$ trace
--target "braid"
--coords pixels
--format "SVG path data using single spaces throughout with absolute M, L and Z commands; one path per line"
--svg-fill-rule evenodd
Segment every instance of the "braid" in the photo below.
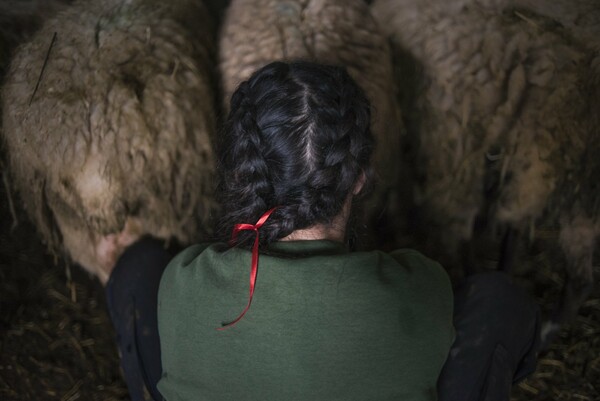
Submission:
M 222 196 L 221 202 L 226 205 L 235 204 L 236 208 L 231 210 L 228 217 L 234 224 L 249 216 L 254 217 L 259 210 L 267 211 L 270 195 L 273 190 L 269 177 L 269 170 L 261 151 L 261 143 L 262 139 L 255 119 L 256 109 L 248 94 L 248 83 L 244 82 L 232 97 L 231 106 L 232 111 L 226 133 L 238 133 L 234 140 L 226 140 L 228 148 L 223 149 L 220 161 L 222 174 L 220 189 Z M 247 237 L 244 232 L 240 234 L 241 238 Z
M 261 229 L 261 242 L 268 243 L 288 235 L 295 230 L 306 228 L 318 223 L 327 223 L 340 213 L 347 198 L 362 173 L 370 177 L 370 159 L 373 147 L 373 140 L 369 128 L 369 104 L 364 95 L 345 70 L 337 67 L 319 65 L 303 62 L 287 63 L 275 62 L 264 67 L 239 86 L 231 99 L 231 111 L 219 147 L 220 183 L 218 193 L 225 212 L 221 226 L 221 233 L 226 239 L 234 224 L 256 221 L 267 209 L 279 206 Z M 253 235 L 249 231 L 237 237 L 240 244 L 248 244 Z
M 339 71 L 337 75 L 339 92 L 332 100 L 334 104 L 321 106 L 321 110 L 310 110 L 317 116 L 322 116 L 318 126 L 324 126 L 331 125 L 329 129 L 331 135 L 315 138 L 316 141 L 322 140 L 327 142 L 314 147 L 324 149 L 323 153 L 316 158 L 323 161 L 315 170 L 311 181 L 323 183 L 321 187 L 317 188 L 319 199 L 317 203 L 332 208 L 325 212 L 335 215 L 340 211 L 348 193 L 352 190 L 360 173 L 364 172 L 370 174 L 370 158 L 373 142 L 369 129 L 370 116 L 368 102 L 358 87 L 345 72 Z

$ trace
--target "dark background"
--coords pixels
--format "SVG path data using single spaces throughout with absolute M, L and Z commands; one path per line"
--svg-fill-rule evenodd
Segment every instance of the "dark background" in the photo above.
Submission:
M 10 178 L 2 161 L 5 155 L 0 152 L 0 173 L 3 179 L 0 183 L 0 400 L 59 400 L 63 401 L 86 400 L 128 400 L 127 390 L 121 377 L 114 334 L 106 313 L 102 286 L 77 266 L 70 266 L 66 260 L 49 255 L 21 207 L 18 195 L 11 192 Z M 530 378 L 516 387 L 513 393 L 514 400 L 600 400 L 600 288 L 584 305 L 574 322 L 562 330 L 558 339 L 540 359 L 537 372 Z M 547 313 L 559 296 L 565 273 L 561 256 L 552 252 L 550 247 L 544 246 L 544 242 L 557 236 L 557 232 L 540 232 L 536 243 L 521 256 L 522 262 L 515 273 L 517 282 L 533 294 Z M 5 21 L 0 14 L 0 21 L 5 23 L 1 30 L 9 29 L 6 24 L 10 23 L 17 34 L 25 34 L 36 21 Z M 229 1 L 207 0 L 207 5 L 218 22 Z M 0 78 L 3 67 L 1 58 L 11 50 L 5 45 L 0 47 Z M 10 1 L 0 0 L 0 10 Z

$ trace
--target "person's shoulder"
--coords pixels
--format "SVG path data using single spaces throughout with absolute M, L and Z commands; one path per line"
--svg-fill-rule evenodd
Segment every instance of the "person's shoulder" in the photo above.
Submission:
M 218 252 L 225 244 L 208 242 L 206 243 L 194 244 L 180 252 L 170 261 L 165 270 L 161 279 L 161 287 L 169 287 L 180 281 L 186 282 L 186 277 L 193 273 L 194 268 L 197 264 L 198 259 L 204 254 L 208 252 Z
M 400 262 L 405 262 L 405 261 L 421 263 L 426 263 L 431 262 L 438 263 L 427 257 L 420 252 L 414 249 L 410 248 L 399 248 L 388 253 Z
M 394 259 L 398 263 L 408 270 L 413 278 L 418 281 L 428 281 L 429 287 L 438 288 L 445 291 L 451 290 L 450 278 L 444 268 L 436 261 L 429 258 L 416 250 L 407 248 L 405 249 L 398 249 L 389 253 Z
M 453 302 L 453 291 L 451 282 L 447 273 L 440 263 L 427 257 L 418 251 L 411 249 L 400 249 L 389 253 L 393 258 L 406 269 L 409 271 L 410 278 L 411 298 L 415 305 L 418 305 L 424 316 L 427 316 L 430 321 L 436 321 L 438 325 L 437 327 L 448 333 L 448 347 L 452 341 L 454 334 L 454 330 L 452 326 Z
M 389 253 L 398 263 L 410 269 L 424 269 L 432 274 L 438 274 L 440 272 L 446 275 L 445 271 L 441 265 L 436 261 L 427 257 L 415 249 L 405 248 L 401 248 L 393 251 Z
M 206 243 L 195 244 L 188 247 L 182 251 L 177 254 L 170 262 L 168 267 L 175 266 L 182 267 L 186 267 L 192 264 L 195 259 L 209 248 L 214 248 L 220 245 L 219 243 L 212 243 L 208 242 Z

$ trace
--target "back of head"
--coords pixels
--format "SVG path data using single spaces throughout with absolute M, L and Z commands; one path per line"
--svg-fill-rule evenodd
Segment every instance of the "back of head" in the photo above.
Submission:
M 219 169 L 220 175 L 219 196 L 224 212 L 221 228 L 223 235 L 227 235 L 236 223 L 254 223 L 263 213 L 274 207 L 278 207 L 261 230 L 261 243 L 268 243 L 284 237 L 296 230 L 319 224 L 327 224 L 342 211 L 343 206 L 363 173 L 369 182 L 370 172 L 370 160 L 374 144 L 370 129 L 370 114 L 369 103 L 364 94 L 344 69 L 305 62 L 274 62 L 260 69 L 238 87 L 232 97 L 230 115 L 219 145 Z M 247 232 L 239 238 L 243 245 L 253 235 Z

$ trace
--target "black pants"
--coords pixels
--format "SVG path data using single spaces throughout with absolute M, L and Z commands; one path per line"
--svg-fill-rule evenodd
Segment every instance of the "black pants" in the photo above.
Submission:
M 473 401 L 477 400 L 494 401 L 509 401 L 511 385 L 534 371 L 535 367 L 539 333 L 539 308 L 528 296 L 511 283 L 507 275 L 495 272 L 476 275 L 466 278 L 455 291 L 455 306 L 454 323 L 456 331 L 456 338 L 438 381 L 439 401 Z M 157 327 L 157 298 L 159 281 L 164 269 L 173 255 L 162 247 L 162 243 L 146 237 L 128 248 L 120 258 L 106 286 L 107 301 L 109 312 L 117 333 L 117 340 L 121 356 L 121 363 L 132 400 L 163 400 L 156 387 L 161 374 L 160 348 Z
M 540 313 L 539 308 L 528 295 L 511 283 L 509 276 L 499 271 L 468 276 L 455 290 L 454 324 L 457 336 L 438 380 L 439 401 L 509 401 L 511 386 L 535 371 L 539 343 Z
M 161 375 L 161 358 L 157 319 L 157 303 L 159 283 L 164 269 L 174 255 L 165 250 L 161 242 L 148 238 L 144 238 L 126 249 L 118 261 L 106 285 L 106 294 L 109 313 L 117 334 L 117 340 L 123 372 L 132 401 L 145 400 L 164 400 L 156 388 Z

